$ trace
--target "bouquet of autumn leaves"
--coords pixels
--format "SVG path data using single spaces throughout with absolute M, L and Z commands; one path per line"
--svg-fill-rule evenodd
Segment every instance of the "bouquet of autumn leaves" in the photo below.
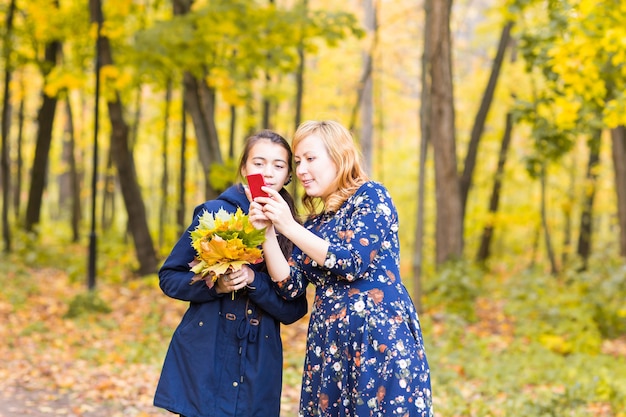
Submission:
M 265 239 L 265 229 L 256 229 L 250 222 L 248 216 L 239 207 L 234 214 L 220 208 L 216 214 L 209 213 L 206 209 L 200 216 L 198 225 L 191 233 L 191 244 L 196 252 L 196 256 L 190 264 L 191 269 L 196 275 L 192 278 L 190 285 L 206 279 L 208 274 L 214 283 L 220 275 L 239 270 L 244 264 L 254 264 L 263 261 L 262 251 L 259 247 Z

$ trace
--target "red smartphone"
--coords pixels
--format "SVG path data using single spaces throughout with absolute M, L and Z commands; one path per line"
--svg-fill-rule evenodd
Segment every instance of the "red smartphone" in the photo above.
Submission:
M 261 187 L 266 185 L 262 174 L 250 174 L 252 175 L 247 175 L 247 179 L 251 195 L 253 199 L 257 197 L 269 197 L 269 194 L 261 190 Z

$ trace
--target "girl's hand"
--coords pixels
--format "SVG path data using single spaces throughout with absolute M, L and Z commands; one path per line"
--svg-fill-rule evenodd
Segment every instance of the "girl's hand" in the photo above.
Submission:
M 262 209 L 262 205 L 254 201 L 251 196 L 250 191 L 248 186 L 244 186 L 244 190 L 247 197 L 250 202 L 248 214 L 249 219 L 252 225 L 258 230 L 265 228 L 269 228 L 272 224 L 270 220 L 265 216 Z
M 248 286 L 254 281 L 254 271 L 244 264 L 239 270 L 220 275 L 215 283 L 217 293 L 227 293 L 236 291 Z
M 248 215 L 251 224 L 258 230 L 265 228 L 270 229 L 273 223 L 268 219 L 263 210 L 263 206 L 260 204 L 255 202 L 251 202 L 250 205 Z

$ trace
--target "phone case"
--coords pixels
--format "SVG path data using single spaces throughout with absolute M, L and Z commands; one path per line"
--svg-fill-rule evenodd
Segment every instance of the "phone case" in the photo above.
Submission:
M 261 190 L 261 187 L 265 185 L 264 179 L 262 174 L 252 174 L 247 176 L 248 183 L 251 195 L 253 199 L 257 197 L 268 197 L 269 195 L 265 192 Z

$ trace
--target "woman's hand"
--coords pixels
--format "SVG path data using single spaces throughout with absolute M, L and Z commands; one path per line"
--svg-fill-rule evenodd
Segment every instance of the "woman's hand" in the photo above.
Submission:
M 248 286 L 254 281 L 254 271 L 244 264 L 239 270 L 220 275 L 215 283 L 217 293 L 227 293 L 236 291 Z M 207 281 L 207 287 L 209 284 Z
M 268 187 L 263 187 L 263 190 L 269 194 L 269 197 L 257 197 L 254 202 L 259 204 L 264 216 L 272 223 L 277 231 L 284 234 L 288 227 L 296 223 L 289 206 L 280 194 L 280 193 Z

